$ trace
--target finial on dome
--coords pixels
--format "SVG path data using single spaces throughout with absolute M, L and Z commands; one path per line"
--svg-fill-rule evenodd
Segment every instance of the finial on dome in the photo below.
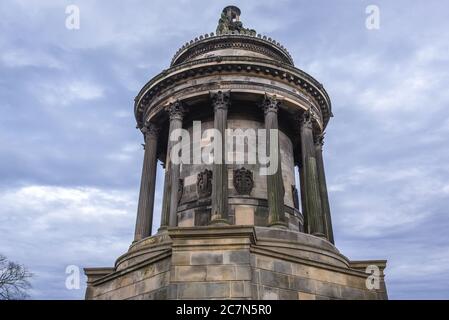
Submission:
M 221 14 L 216 31 L 217 35 L 222 34 L 229 32 L 236 31 L 239 33 L 247 33 L 254 36 L 256 35 L 256 31 L 252 29 L 244 28 L 242 23 L 240 20 L 240 16 L 241 12 L 239 8 L 231 5 L 224 8 Z

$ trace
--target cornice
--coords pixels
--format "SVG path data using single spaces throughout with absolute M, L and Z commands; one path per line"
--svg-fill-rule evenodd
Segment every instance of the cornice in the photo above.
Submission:
M 185 83 L 169 87 L 165 90 L 161 90 L 161 92 L 151 100 L 151 104 L 147 105 L 141 117 L 148 121 L 164 110 L 165 106 L 175 100 L 182 100 L 196 97 L 207 96 L 210 91 L 229 90 L 235 93 L 239 92 L 244 93 L 251 93 L 258 94 L 262 96 L 266 94 L 275 95 L 279 96 L 285 102 L 290 101 L 289 105 L 295 105 L 299 108 L 295 111 L 305 110 L 312 108 L 314 111 L 314 117 L 321 131 L 324 127 L 323 118 L 318 107 L 309 96 L 297 90 L 293 91 L 287 88 L 281 87 L 281 83 L 274 81 L 270 79 L 268 84 L 266 81 L 257 82 L 253 80 L 249 81 L 247 76 L 242 75 L 239 80 L 235 79 L 225 79 L 229 77 L 234 78 L 236 74 L 224 75 L 222 74 L 218 77 L 212 76 L 193 79 L 193 83 L 189 85 Z
M 301 70 L 283 63 L 276 62 L 269 59 L 239 56 L 222 56 L 224 57 L 205 58 L 188 62 L 174 66 L 162 72 L 149 81 L 141 90 L 135 99 L 135 105 L 134 107 L 137 123 L 139 127 L 143 125 L 143 117 L 147 108 L 157 96 L 168 88 L 173 88 L 177 84 L 196 77 L 218 74 L 252 74 L 262 77 L 273 77 L 293 87 L 304 94 L 306 94 L 319 106 L 323 120 L 324 127 L 332 115 L 330 98 L 321 83 L 308 74 Z

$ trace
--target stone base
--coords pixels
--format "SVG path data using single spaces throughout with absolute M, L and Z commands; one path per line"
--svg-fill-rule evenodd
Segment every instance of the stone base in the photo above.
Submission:
M 86 299 L 291 299 L 387 299 L 387 295 L 383 271 L 386 265 L 386 260 L 351 262 L 326 240 L 307 234 L 274 228 L 242 226 L 207 226 L 209 227 L 172 228 L 132 244 L 128 252 L 117 259 L 115 268 L 86 268 L 87 284 Z M 368 265 L 375 265 L 380 269 L 379 289 L 368 290 L 366 284 L 369 274 L 364 272 Z

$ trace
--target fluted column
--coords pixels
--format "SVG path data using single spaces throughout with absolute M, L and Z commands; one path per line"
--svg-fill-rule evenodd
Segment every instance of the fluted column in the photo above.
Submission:
M 305 196 L 304 175 L 304 171 L 302 167 L 302 162 L 298 161 L 297 165 L 299 174 L 300 187 L 301 207 L 302 212 L 304 220 L 303 231 L 306 233 L 311 233 L 309 232 L 308 221 L 306 211 Z
M 161 221 L 161 229 L 165 229 L 168 226 L 176 226 L 177 222 L 178 191 L 179 183 L 179 174 L 180 164 L 171 162 L 171 150 L 176 141 L 170 141 L 170 135 L 174 130 L 182 128 L 182 122 L 185 110 L 180 100 L 170 104 L 166 109 L 169 115 L 169 127 L 167 151 L 166 155 L 165 170 L 164 195 L 163 196 L 163 207 Z
M 211 97 L 214 110 L 214 127 L 221 135 L 221 152 L 220 159 L 216 158 L 217 154 L 214 148 L 214 161 L 212 173 L 212 201 L 211 224 L 229 224 L 228 217 L 228 180 L 227 167 L 225 161 L 225 131 L 227 127 L 227 115 L 230 104 L 230 91 L 225 92 L 220 91 L 211 93 Z
M 325 237 L 325 233 L 322 212 L 321 198 L 320 194 L 318 174 L 313 135 L 313 118 L 309 109 L 302 114 L 300 118 L 301 132 L 301 152 L 302 172 L 304 191 L 303 193 L 304 197 L 307 220 L 309 233 L 321 237 Z
M 324 143 L 324 134 L 318 135 L 315 139 L 315 147 L 317 168 L 318 172 L 319 186 L 323 214 L 325 234 L 327 238 L 330 242 L 334 244 L 334 239 L 332 225 L 327 187 L 325 175 L 324 164 L 322 152 L 322 148 Z
M 144 157 L 139 198 L 135 231 L 134 241 L 138 241 L 146 237 L 151 236 L 153 217 L 155 190 L 157 158 L 157 150 L 159 129 L 155 124 L 148 123 L 141 129 L 145 139 L 144 152 Z
M 171 176 L 170 174 L 171 170 L 169 170 L 167 165 L 168 155 L 166 155 L 165 158 L 166 159 L 164 165 L 163 163 L 164 173 L 164 187 L 162 203 L 161 220 L 159 231 L 165 230 L 168 226 L 169 225 L 170 203 L 171 181 Z
M 277 164 L 270 163 L 270 166 L 277 166 L 277 169 L 274 174 L 267 174 L 267 193 L 269 212 L 269 218 L 268 220 L 269 226 L 276 227 L 285 227 L 287 226 L 284 208 L 284 194 L 285 192 L 282 178 L 281 161 L 281 157 L 279 145 L 279 141 L 278 139 L 276 148 L 277 156 Z M 267 151 L 271 152 L 270 139 L 271 130 L 278 130 L 278 113 L 280 102 L 275 96 L 270 96 L 266 95 L 262 104 L 265 116 L 266 144 Z

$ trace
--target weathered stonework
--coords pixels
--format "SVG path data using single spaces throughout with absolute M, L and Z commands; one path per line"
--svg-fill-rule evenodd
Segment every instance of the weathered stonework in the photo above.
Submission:
M 145 151 L 134 240 L 128 251 L 118 258 L 113 268 L 86 268 L 87 282 L 86 299 L 290 299 L 294 300 L 317 299 L 387 299 L 384 272 L 386 261 L 350 261 L 335 248 L 322 149 L 325 129 L 332 115 L 331 101 L 321 83 L 294 65 L 292 57 L 280 43 L 243 26 L 239 18 L 240 10 L 234 6 L 227 6 L 222 12 L 216 34 L 205 34 L 183 45 L 176 53 L 169 67 L 147 83 L 135 98 L 134 109 L 137 125 L 145 138 Z M 218 162 L 193 162 L 201 149 L 211 144 L 211 128 L 226 138 L 218 141 L 224 149 L 227 138 L 233 140 L 233 149 L 217 155 Z M 267 147 L 279 159 L 274 174 L 261 174 L 261 164 L 248 159 L 260 139 L 265 140 Z M 162 162 L 164 177 L 161 224 L 157 234 L 151 235 L 156 184 L 156 163 Z M 170 158 L 178 142 L 168 137 L 183 128 L 192 139 L 181 142 L 189 151 L 190 162 L 180 164 Z M 275 141 L 255 133 L 262 129 L 276 132 Z M 374 279 L 364 271 L 374 268 L 380 272 Z M 229 154 L 244 161 L 227 161 Z M 298 186 L 295 177 L 295 166 L 301 179 Z M 379 285 L 372 289 L 372 280 Z M 235 133 L 227 137 L 228 129 Z
M 267 197 L 267 185 L 266 176 L 259 174 L 260 166 L 257 164 L 228 164 L 228 190 L 230 218 L 235 217 L 235 211 L 238 206 L 250 206 L 254 212 L 260 206 L 268 208 Z M 178 209 L 178 226 L 184 226 L 205 225 L 203 224 L 197 224 L 192 218 L 194 210 L 207 210 L 211 205 L 210 200 L 213 175 L 211 174 L 212 165 L 183 165 L 179 175 L 184 181 L 184 188 Z M 279 139 L 281 158 L 282 178 L 285 190 L 291 190 L 291 185 L 295 184 L 293 156 L 293 144 L 290 137 L 280 130 L 279 135 Z M 293 194 L 290 192 L 284 192 L 284 209 L 292 230 L 299 230 L 303 220 L 301 213 L 298 208 L 294 208 Z M 249 128 L 257 130 L 262 129 L 264 125 L 262 121 L 257 121 L 247 115 L 241 115 L 231 114 L 228 120 L 228 128 L 245 130 Z M 250 194 L 245 194 L 239 193 L 235 186 L 234 179 L 234 173 L 238 170 L 242 169 L 242 165 L 247 170 L 251 171 L 253 183 Z M 243 148 L 243 156 L 247 158 L 248 148 L 248 144 L 247 140 L 235 140 L 234 147 L 234 153 Z M 213 128 L 213 121 L 205 119 L 201 123 L 201 133 L 204 134 L 208 130 Z M 266 211 L 267 218 L 264 220 L 255 220 L 255 225 L 262 226 L 268 226 L 268 212 Z M 186 127 L 190 135 L 193 135 L 193 126 Z M 193 157 L 193 146 L 191 143 L 190 148 L 191 157 Z M 235 219 L 233 224 L 238 224 L 243 220 Z M 235 107 L 240 109 L 245 107 L 245 105 L 238 105 Z M 192 212 L 192 214 L 186 214 L 186 212 Z M 208 191 L 202 192 L 203 188 Z M 186 218 L 190 221 L 185 222 Z
M 197 194 L 199 199 L 203 198 L 208 197 L 211 195 L 212 191 L 212 171 L 207 169 L 206 169 L 201 172 L 197 174 L 197 180 L 196 184 L 197 188 Z

